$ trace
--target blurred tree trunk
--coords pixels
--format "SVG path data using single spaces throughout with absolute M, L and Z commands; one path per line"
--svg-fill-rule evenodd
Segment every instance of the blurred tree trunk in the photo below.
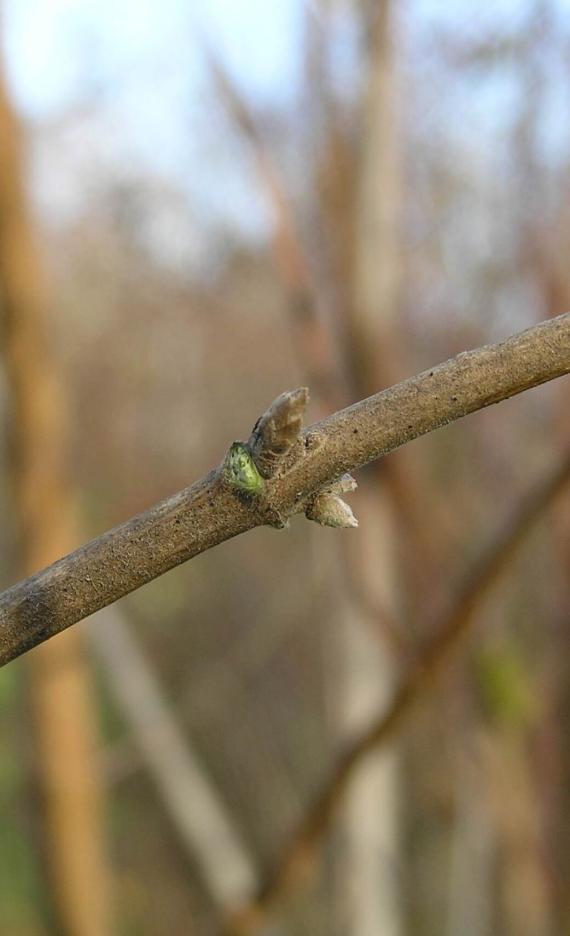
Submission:
M 570 890 L 566 884 L 570 879 L 570 738 L 564 726 L 570 722 L 570 667 L 567 651 L 568 632 L 565 624 L 570 618 L 570 495 L 566 494 L 559 502 L 553 525 L 554 553 L 560 560 L 560 579 L 557 597 L 559 605 L 557 626 L 551 633 L 552 684 L 550 688 L 551 704 L 545 732 L 548 738 L 549 757 L 547 762 L 546 781 L 541 786 L 544 812 L 547 818 L 549 836 L 550 858 L 553 863 L 555 882 L 553 903 L 557 932 L 570 932 Z M 570 308 L 570 275 L 567 260 L 570 243 L 570 213 L 566 196 L 551 220 L 547 237 L 532 215 L 530 223 L 529 243 L 521 260 L 521 267 L 532 264 L 538 287 L 542 294 L 546 313 L 553 318 L 559 310 Z M 568 391 L 563 387 L 556 390 L 557 416 L 553 429 L 559 437 L 562 449 L 570 443 L 570 422 L 568 418 Z M 565 194 L 568 195 L 568 179 Z
M 499 896 L 498 913 L 505 933 L 515 933 L 519 936 L 548 936 L 553 933 L 542 841 L 542 808 L 526 739 L 511 724 L 505 732 L 495 729 L 487 747 L 487 773 L 490 790 L 489 798 L 495 810 L 494 824 L 498 834 L 498 859 L 500 870 L 498 882 Z
M 361 138 L 356 163 L 351 268 L 352 291 L 348 298 L 349 320 L 347 324 L 351 380 L 357 398 L 367 395 L 384 383 L 388 384 L 387 372 L 395 351 L 395 325 L 399 310 L 400 278 L 399 214 L 400 210 L 400 175 L 395 114 L 396 82 L 389 0 L 368 5 L 363 21 L 367 50 L 360 127 Z M 394 936 L 401 931 L 398 888 L 397 766 L 394 752 L 372 753 L 352 784 L 345 809 L 341 900 L 346 932 L 358 936 Z M 342 730 L 352 733 L 362 729 L 386 701 L 393 685 L 391 652 L 379 639 L 363 601 L 347 600 L 341 638 L 344 679 L 341 719 Z M 361 487 L 358 509 L 364 521 L 358 540 L 351 541 L 351 559 L 360 588 L 371 604 L 393 615 L 398 609 L 398 587 L 394 556 L 394 529 L 393 506 L 387 485 L 379 482 L 378 473 L 367 472 Z
M 446 936 L 488 936 L 493 932 L 494 914 L 494 897 L 493 878 L 496 841 L 492 812 L 486 797 L 482 794 L 485 778 L 478 775 L 474 770 L 472 760 L 466 757 L 461 745 L 457 745 L 458 752 L 452 775 L 455 818 L 451 832 L 447 916 L 445 930 Z M 465 719 L 464 725 L 475 736 L 477 727 L 473 719 Z M 426 875 L 426 889 L 429 893 L 431 876 Z M 442 869 L 443 861 L 439 869 L 440 876 Z
M 20 130 L 8 97 L 5 79 L 0 75 L 0 287 L 4 354 L 11 398 L 11 454 L 16 513 L 20 535 L 20 574 L 26 575 L 52 562 L 76 545 L 75 512 L 65 472 L 66 416 L 64 395 L 47 348 L 46 290 L 24 191 L 24 173 Z M 30 655 L 27 661 L 45 833 L 45 857 L 59 925 L 70 936 L 106 936 L 108 924 L 105 862 L 102 843 L 101 795 L 95 760 L 96 731 L 91 685 L 80 630 L 74 629 L 50 641 Z

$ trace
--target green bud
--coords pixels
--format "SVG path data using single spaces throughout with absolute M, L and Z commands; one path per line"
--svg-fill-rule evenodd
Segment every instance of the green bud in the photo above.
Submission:
M 231 446 L 224 467 L 225 475 L 229 484 L 246 494 L 252 496 L 260 495 L 263 485 L 263 480 L 247 447 L 242 442 L 234 442 Z

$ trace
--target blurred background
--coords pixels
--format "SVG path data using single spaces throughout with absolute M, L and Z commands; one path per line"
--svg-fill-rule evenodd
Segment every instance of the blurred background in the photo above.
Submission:
M 202 476 L 285 388 L 310 386 L 310 421 L 462 351 L 509 335 L 570 307 L 570 8 L 563 0 L 503 0 L 489 5 L 435 0 L 214 0 L 203 4 L 173 0 L 3 0 L 1 20 L 0 149 L 0 584 L 2 588 Z M 570 445 L 569 384 L 562 379 L 423 438 L 361 473 L 351 502 L 361 529 L 332 532 L 298 517 L 284 533 L 260 528 L 175 570 L 0 671 L 0 934 L 10 936 L 152 936 L 232 932 L 324 936 L 554 936 L 570 931 L 570 498 L 548 488 Z M 306 849 L 311 864 L 257 917 L 285 849 L 322 789 L 335 781 L 342 751 L 380 718 L 423 647 L 454 620 L 465 641 L 432 683 L 418 689 L 415 708 L 388 742 L 356 762 L 349 788 Z M 525 518 L 529 491 L 538 491 L 542 509 L 531 529 Z

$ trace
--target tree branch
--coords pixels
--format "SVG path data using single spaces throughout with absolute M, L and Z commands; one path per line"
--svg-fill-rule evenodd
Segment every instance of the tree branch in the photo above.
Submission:
M 98 626 L 90 629 L 88 637 L 104 667 L 104 675 L 134 742 L 141 754 L 148 772 L 156 787 L 179 840 L 198 868 L 209 895 L 223 912 L 231 913 L 235 906 L 249 898 L 254 891 L 256 875 L 255 863 L 232 820 L 230 813 L 203 766 L 199 755 L 181 729 L 142 650 L 133 634 L 129 621 L 115 608 L 110 608 L 100 616 Z
M 463 354 L 340 411 L 305 430 L 283 456 L 270 479 L 259 474 L 252 487 L 252 459 L 246 446 L 233 446 L 223 464 L 196 483 L 87 544 L 0 595 L 0 666 L 184 561 L 232 537 L 260 525 L 283 526 L 291 515 L 305 511 L 313 495 L 342 475 L 384 455 L 415 438 L 484 407 L 570 372 L 570 312 L 538 325 L 500 343 Z

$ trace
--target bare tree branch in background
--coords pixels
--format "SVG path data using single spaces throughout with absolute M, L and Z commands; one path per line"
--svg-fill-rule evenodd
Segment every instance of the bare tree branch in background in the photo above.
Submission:
M 479 559 L 459 588 L 450 608 L 438 623 L 435 635 L 417 655 L 417 659 L 399 685 L 389 706 L 360 737 L 353 742 L 337 760 L 318 794 L 260 888 L 257 901 L 230 921 L 227 932 L 233 936 L 252 936 L 270 915 L 278 901 L 303 880 L 313 866 L 317 850 L 357 768 L 370 751 L 386 745 L 392 740 L 433 687 L 474 622 L 474 613 L 481 601 L 505 569 L 513 553 L 523 540 L 531 527 L 550 505 L 570 479 L 570 451 L 554 469 L 534 488 L 482 552 Z
M 245 445 L 233 446 L 222 464 L 198 482 L 94 540 L 0 595 L 0 663 L 5 663 L 177 565 L 234 536 L 260 525 L 282 527 L 291 516 L 306 511 L 317 492 L 340 476 L 386 454 L 413 439 L 461 417 L 570 372 L 570 312 L 500 342 L 458 356 L 334 414 L 304 431 L 285 457 L 273 477 L 262 479 Z
M 289 322 L 294 346 L 318 406 L 323 413 L 339 407 L 346 398 L 347 388 L 339 377 L 342 369 L 329 329 L 322 319 L 318 297 L 290 196 L 271 150 L 266 143 L 247 102 L 221 61 L 208 49 L 207 59 L 215 86 L 233 124 L 242 138 L 247 142 L 254 156 L 260 186 L 265 195 L 273 216 L 273 232 L 271 244 L 275 265 L 286 291 L 288 299 Z
M 108 608 L 88 633 L 88 638 L 104 666 L 105 677 L 147 770 L 151 776 L 178 835 L 188 853 L 200 868 L 203 881 L 217 907 L 228 912 L 254 892 L 256 873 L 253 861 L 240 839 L 229 814 L 205 772 L 200 760 L 184 736 L 128 623 L 116 608 Z

